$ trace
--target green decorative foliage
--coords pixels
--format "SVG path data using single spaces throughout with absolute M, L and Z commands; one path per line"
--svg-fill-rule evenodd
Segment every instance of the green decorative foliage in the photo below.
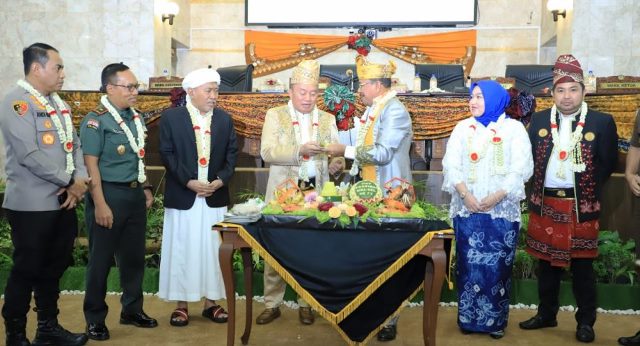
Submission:
M 513 271 L 513 277 L 519 279 L 536 279 L 535 270 L 537 266 L 537 259 L 521 248 L 516 249 Z
M 244 271 L 242 256 L 240 251 L 237 250 L 233 252 L 232 261 L 232 265 L 233 271 L 242 272 Z M 258 254 L 256 251 L 252 250 L 252 264 L 254 272 L 264 272 L 264 262 L 262 258 Z
M 599 281 L 607 283 L 617 283 L 621 280 L 633 284 L 636 276 L 634 264 L 635 258 L 635 240 L 629 240 L 625 242 L 621 240 L 617 231 L 603 231 L 599 231 L 598 244 L 598 256 L 594 262 L 593 266 Z
M 423 217 L 429 220 L 438 220 L 447 222 L 451 227 L 451 221 L 449 217 L 449 214 L 447 206 L 441 205 L 436 205 L 428 202 L 424 200 L 418 199 L 414 205 L 414 207 L 417 205 L 422 209 L 423 213 Z M 412 209 L 413 212 L 413 206 Z
M 0 269 L 7 269 L 11 267 L 12 263 L 13 245 L 11 239 L 11 228 L 6 218 L 2 217 L 0 220 Z
M 242 201 L 249 201 L 247 200 L 258 198 L 264 201 L 264 195 L 254 191 L 248 189 L 244 189 L 242 190 L 236 194 L 237 200 Z
M 146 239 L 157 243 L 161 243 L 162 237 L 162 233 L 164 218 L 163 196 L 159 194 L 159 195 L 154 196 L 154 201 L 151 207 L 147 213 L 147 226 Z

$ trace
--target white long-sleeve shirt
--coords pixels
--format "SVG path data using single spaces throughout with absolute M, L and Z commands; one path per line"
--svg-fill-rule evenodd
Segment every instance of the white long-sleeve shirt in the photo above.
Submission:
M 492 122 L 486 127 L 476 121 L 473 116 L 459 122 L 454 129 L 449 139 L 443 161 L 443 168 L 444 178 L 442 190 L 449 192 L 452 196 L 450 207 L 450 217 L 460 216 L 466 217 L 471 214 L 464 204 L 455 188 L 457 184 L 464 182 L 468 188 L 469 194 L 473 194 L 479 201 L 497 190 L 503 190 L 507 193 L 506 197 L 488 212 L 493 218 L 504 218 L 511 222 L 520 221 L 520 201 L 526 197 L 524 184 L 531 176 L 533 172 L 533 163 L 530 140 L 524 127 L 519 121 L 508 118 L 503 113 L 497 122 Z M 490 142 L 494 136 L 502 137 L 502 144 L 504 175 L 496 171 L 496 153 L 500 147 Z M 473 151 L 480 155 L 480 160 L 475 164 L 471 162 L 470 155 Z M 473 173 L 475 179 L 470 179 Z M 475 125 L 475 131 L 471 126 Z

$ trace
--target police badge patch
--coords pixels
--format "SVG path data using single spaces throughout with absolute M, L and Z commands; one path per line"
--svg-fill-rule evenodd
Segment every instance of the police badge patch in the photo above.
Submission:
M 98 121 L 94 119 L 91 119 L 87 121 L 87 128 L 89 128 L 98 129 L 100 125 L 99 121 Z
M 20 101 L 14 101 L 12 106 L 17 115 L 22 116 L 27 112 L 29 107 L 27 102 L 22 100 L 18 100 Z
M 55 138 L 53 134 L 49 133 L 46 133 L 42 135 L 42 143 L 46 145 L 50 145 L 54 144 L 55 140 Z

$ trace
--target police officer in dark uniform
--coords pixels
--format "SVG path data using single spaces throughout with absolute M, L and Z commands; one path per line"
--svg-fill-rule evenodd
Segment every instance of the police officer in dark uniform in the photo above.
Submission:
M 101 78 L 101 91 L 106 92 L 97 108 L 85 117 L 80 128 L 80 137 L 83 144 L 84 158 L 91 181 L 86 208 L 86 218 L 89 240 L 89 262 L 87 267 L 86 288 L 84 311 L 89 339 L 105 340 L 110 337 L 105 321 L 108 311 L 105 300 L 107 285 L 107 277 L 115 254 L 123 291 L 120 323 L 134 325 L 138 327 L 152 328 L 157 326 L 157 321 L 144 314 L 142 284 L 144 269 L 146 219 L 146 210 L 153 202 L 151 187 L 147 185 L 143 161 L 146 130 L 142 116 L 134 109 L 139 85 L 135 76 L 127 66 L 121 63 L 107 65 L 103 70 Z
M 2 315 L 5 321 L 6 345 L 29 345 L 25 330 L 29 306 L 33 291 L 37 313 L 38 325 L 33 345 L 83 345 L 88 341 L 85 334 L 70 333 L 58 324 L 59 280 L 70 263 L 74 240 L 77 234 L 76 204 L 81 201 L 87 188 L 88 179 L 78 138 L 73 127 L 68 105 L 55 93 L 61 89 L 65 77 L 63 61 L 56 49 L 44 43 L 35 43 L 23 50 L 25 80 L 20 80 L 17 86 L 10 91 L 0 106 L 0 124 L 5 140 L 7 184 L 3 204 L 11 229 L 11 239 L 14 246 L 12 269 L 5 288 Z

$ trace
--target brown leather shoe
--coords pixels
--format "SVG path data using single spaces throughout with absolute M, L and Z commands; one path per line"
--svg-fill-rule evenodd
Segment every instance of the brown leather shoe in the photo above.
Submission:
M 313 313 L 310 307 L 300 307 L 299 310 L 299 319 L 302 324 L 309 325 L 313 324 L 315 320 Z
M 263 324 L 267 324 L 271 322 L 277 318 L 280 317 L 281 313 L 278 306 L 274 308 L 266 308 L 256 319 L 256 324 L 262 325 Z

